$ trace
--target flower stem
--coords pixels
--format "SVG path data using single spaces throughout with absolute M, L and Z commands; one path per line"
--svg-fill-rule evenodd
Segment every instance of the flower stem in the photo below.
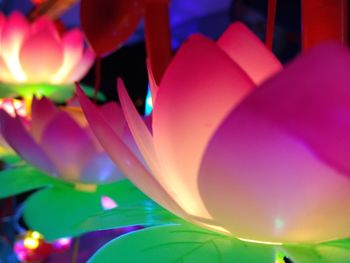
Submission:
M 169 0 L 145 0 L 145 33 L 147 56 L 150 62 L 151 67 L 157 84 L 159 84 L 163 74 L 166 68 L 172 57 L 171 39 L 168 10 Z
M 302 34 L 302 46 L 303 50 L 306 50 L 321 42 L 332 40 L 338 41 L 343 44 L 347 44 L 348 36 L 348 0 L 301 0 Z
M 274 30 L 275 24 L 276 10 L 277 4 L 277 0 L 268 0 L 268 6 L 267 23 L 266 28 L 265 43 L 266 47 L 272 50 L 273 44 Z
M 73 250 L 72 259 L 72 263 L 77 263 L 78 256 L 79 252 L 80 242 L 80 237 L 76 237 L 78 238 L 75 238 Z

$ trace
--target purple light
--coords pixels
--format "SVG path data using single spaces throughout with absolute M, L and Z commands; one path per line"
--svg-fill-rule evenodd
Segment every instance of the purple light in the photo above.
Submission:
M 56 252 L 59 251 L 63 251 L 67 249 L 71 246 L 72 240 L 71 238 L 61 238 L 57 240 L 52 244 L 53 248 Z

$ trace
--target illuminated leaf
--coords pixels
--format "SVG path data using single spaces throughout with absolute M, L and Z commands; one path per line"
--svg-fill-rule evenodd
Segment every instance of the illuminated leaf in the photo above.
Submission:
M 82 222 L 79 227 L 82 232 L 111 229 L 125 226 L 138 225 L 154 225 L 167 223 L 174 222 L 182 220 L 178 218 L 149 200 L 137 205 L 121 206 L 111 210 L 104 211 L 89 218 Z
M 0 98 L 7 97 L 16 97 L 20 96 L 22 97 L 29 98 L 35 95 L 41 97 L 39 96 L 44 96 L 49 98 L 56 102 L 61 103 L 65 102 L 72 97 L 75 90 L 74 84 L 70 85 L 69 84 L 65 85 L 38 84 L 6 84 L 2 83 L 0 86 Z M 93 88 L 83 85 L 82 87 L 87 96 L 92 97 L 94 93 Z M 100 91 L 97 96 L 97 100 L 104 101 L 106 98 Z
M 100 230 L 111 229 L 125 226 L 136 225 L 148 225 L 169 223 L 179 219 L 153 202 L 141 192 L 132 184 L 128 180 L 124 180 L 117 183 L 101 186 L 104 189 L 100 189 L 103 193 L 117 202 L 117 208 L 110 210 L 101 212 L 94 215 L 79 223 L 78 227 L 81 232 L 86 232 Z
M 38 231 L 44 235 L 47 240 L 53 240 L 60 237 L 75 236 L 85 231 L 80 228 L 80 223 L 92 216 L 104 211 L 101 201 L 102 196 L 107 196 L 116 202 L 119 206 L 129 203 L 139 202 L 147 198 L 126 180 L 97 187 L 96 192 L 86 192 L 75 189 L 74 185 L 69 184 L 43 190 L 36 193 L 31 196 L 25 201 L 24 218 L 26 223 L 30 228 Z
M 27 225 L 32 229 L 38 231 L 44 235 L 46 239 L 50 241 L 62 237 L 74 236 L 78 234 L 74 227 L 76 223 L 102 210 L 99 194 L 77 191 L 71 187 L 57 187 L 43 190 L 32 195 L 25 201 L 24 218 Z
M 270 263 L 274 262 L 275 254 L 274 247 L 247 243 L 234 239 L 190 225 L 168 225 L 164 226 L 153 227 L 124 235 L 108 243 L 103 247 L 90 259 L 89 263 L 115 262 L 119 259 L 123 259 L 123 262 L 143 262 L 164 263 L 177 262 L 196 263 L 200 262 L 223 263 L 227 262 L 252 263 Z
M 327 242 L 312 246 L 285 246 L 285 253 L 293 262 L 300 263 L 345 263 L 350 262 L 350 239 L 345 239 L 329 242 Z
M 0 160 L 4 162 L 6 167 L 9 165 L 12 165 L 21 161 L 21 159 L 17 154 L 9 152 L 4 153 L 0 154 Z
M 150 200 L 146 195 L 145 195 L 127 179 L 125 179 L 114 183 L 112 183 L 98 186 L 97 190 L 101 195 L 105 195 L 110 197 L 115 200 L 116 200 L 119 206 L 124 205 L 128 205 L 142 202 Z
M 61 182 L 53 178 L 48 176 L 44 173 L 37 169 L 30 166 L 23 166 L 20 167 L 4 170 L 0 172 L 0 198 L 4 198 L 29 191 L 48 186 L 53 185 L 61 184 Z

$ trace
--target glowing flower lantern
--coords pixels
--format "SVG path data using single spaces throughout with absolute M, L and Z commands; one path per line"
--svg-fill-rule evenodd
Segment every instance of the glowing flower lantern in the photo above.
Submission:
M 156 94 L 154 104 L 152 134 L 142 122 L 121 81 L 118 86 L 120 100 L 131 131 L 152 173 L 129 152 L 128 164 L 117 153 L 123 149 L 127 155 L 128 150 L 113 130 L 80 91 L 79 95 L 82 106 L 94 132 L 111 157 L 134 183 L 148 195 L 164 207 L 188 221 L 212 231 L 221 233 L 232 238 L 223 249 L 213 240 L 221 238 L 207 232 L 195 232 L 181 245 L 197 241 L 203 246 L 210 240 L 217 245 L 217 250 L 224 251 L 237 238 L 244 241 L 279 247 L 283 244 L 288 252 L 288 244 L 317 244 L 321 242 L 350 237 L 350 214 L 349 205 L 345 200 L 350 200 L 349 157 L 349 127 L 350 93 L 347 73 L 350 69 L 350 52 L 342 47 L 330 44 L 317 48 L 295 60 L 283 70 L 277 60 L 250 31 L 241 24 L 235 22 L 216 43 L 201 36 L 193 36 L 181 47 L 170 64 L 158 88 L 152 87 Z M 314 248 L 310 245 L 290 254 L 292 259 L 322 259 L 327 250 L 311 252 Z M 100 259 L 105 258 L 123 242 L 137 242 L 136 237 L 127 236 L 101 250 Z M 337 249 L 329 250 L 325 262 L 344 262 L 350 253 L 344 247 L 339 257 Z M 175 226 L 163 229 L 169 235 L 164 238 L 164 247 L 176 231 L 183 233 L 190 230 Z M 237 262 L 272 262 L 258 257 L 257 259 Z M 170 240 L 181 243 L 179 235 Z M 159 237 L 161 231 L 159 227 L 154 236 Z M 147 251 L 143 243 L 142 251 Z M 145 236 L 145 232 L 137 235 Z M 204 241 L 199 240 L 201 234 Z M 243 251 L 245 245 L 240 245 Z
M 23 165 L 0 172 L 0 183 L 1 187 L 0 198 L 6 197 L 31 190 L 42 188 L 28 198 L 25 202 L 24 217 L 28 225 L 44 234 L 49 240 L 66 236 L 72 236 L 77 234 L 76 224 L 92 215 L 107 209 L 122 205 L 129 201 L 144 200 L 144 195 L 140 193 L 125 180 L 121 172 L 109 158 L 89 128 L 80 107 L 66 107 L 59 109 L 49 100 L 44 97 L 40 99 L 33 99 L 32 114 L 30 124 L 25 126 L 18 116 L 14 118 L 4 111 L 0 111 L 0 124 L 1 134 L 7 143 L 28 165 Z M 121 110 L 117 103 L 108 103 L 100 108 L 101 113 L 109 119 L 115 130 L 136 151 L 133 140 Z M 114 115 L 115 111 L 119 112 L 119 117 Z M 113 111 L 113 118 L 109 117 Z
M 27 114 L 25 102 L 21 100 L 9 98 L 4 98 L 6 99 L 0 99 L 0 109 L 6 111 L 9 115 L 13 117 L 17 114 L 18 116 L 22 118 L 23 121 L 25 121 Z M 12 149 L 5 141 L 0 134 L 0 152 L 1 160 L 5 162 L 7 164 L 14 163 L 20 160 L 20 158 L 16 155 Z
M 1 131 L 3 136 L 7 142 L 24 160 L 50 175 L 70 182 L 91 184 L 112 182 L 121 178 L 121 174 L 110 160 L 100 146 L 87 126 L 86 122 L 79 108 L 64 108 L 60 111 L 49 99 L 43 98 L 39 100 L 34 99 L 32 109 L 31 128 L 27 129 L 18 118 L 13 118 L 2 110 L 0 118 L 2 124 Z M 118 111 L 117 103 L 103 105 L 100 111 L 105 112 L 110 110 L 110 108 L 114 108 Z M 123 133 L 123 126 L 125 123 L 122 118 L 118 123 L 118 132 Z
M 78 29 L 74 29 L 65 33 L 61 36 L 52 21 L 46 17 L 42 17 L 31 23 L 19 12 L 13 12 L 7 19 L 1 12 L 0 17 L 0 40 L 1 44 L 0 53 L 0 80 L 2 83 L 0 93 L 1 97 L 14 97 L 19 95 L 27 98 L 31 98 L 33 94 L 40 96 L 42 95 L 47 96 L 58 101 L 63 101 L 71 96 L 73 92 L 72 83 L 81 79 L 87 72 L 93 63 L 94 55 L 90 49 L 84 47 L 84 42 L 83 35 Z

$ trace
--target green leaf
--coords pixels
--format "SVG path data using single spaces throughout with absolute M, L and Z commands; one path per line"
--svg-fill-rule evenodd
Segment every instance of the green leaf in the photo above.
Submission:
M 88 232 L 100 230 L 105 230 L 134 225 L 154 225 L 180 221 L 180 219 L 175 216 L 159 206 L 150 200 L 138 205 L 120 206 L 112 210 L 104 211 L 89 218 L 79 224 L 79 229 L 83 232 Z
M 46 84 L 10 84 L 0 83 L 0 98 L 9 97 L 16 97 L 20 96 L 26 98 L 30 98 L 34 95 L 39 96 L 44 96 L 49 98 L 56 102 L 60 103 L 64 103 L 70 98 L 71 98 L 75 90 L 75 85 L 73 84 L 60 85 Z M 89 97 L 93 97 L 94 92 L 92 88 L 85 85 L 81 85 L 83 90 Z M 105 101 L 106 99 L 103 93 L 99 92 L 98 91 L 97 98 L 100 101 Z
M 0 171 L 0 198 L 4 198 L 28 191 L 60 183 L 57 180 L 48 176 L 44 173 L 37 169 L 30 166 L 25 166 L 21 167 L 18 167 Z
M 111 198 L 116 201 L 117 201 L 118 205 L 128 205 L 137 203 L 142 202 L 146 200 L 151 200 L 145 195 L 127 179 L 123 179 L 123 180 L 108 184 L 99 185 L 96 191 L 102 195 L 105 195 Z
M 111 229 L 125 226 L 136 225 L 143 225 L 160 224 L 166 222 L 173 222 L 176 217 L 153 202 L 132 184 L 127 179 L 119 182 L 100 186 L 98 191 L 111 198 L 118 203 L 118 207 L 111 210 L 101 212 L 94 215 L 81 222 L 77 226 L 81 232 L 87 232 L 99 230 Z
M 305 246 L 289 245 L 284 245 L 285 253 L 293 262 L 298 263 L 346 263 L 350 262 L 350 239 L 344 239 L 340 240 L 318 244 L 313 246 L 309 246 L 303 245 Z
M 82 88 L 84 92 L 88 97 L 93 98 L 94 98 L 94 92 L 95 92 L 93 87 L 85 86 L 87 85 L 80 84 L 80 85 Z M 97 94 L 97 100 L 102 102 L 105 101 L 106 101 L 106 99 L 105 95 L 101 92 L 99 91 Z
M 21 96 L 25 98 L 30 98 L 34 95 L 39 96 L 45 96 L 55 101 L 60 103 L 64 102 L 68 99 L 73 95 L 75 89 L 74 85 L 63 85 L 41 84 L 10 84 L 0 83 L 0 97 L 16 97 Z
M 1 154 L 0 159 L 1 160 L 5 163 L 5 166 L 11 165 L 21 162 L 22 160 L 20 156 L 14 153 L 8 152 L 6 153 Z
M 90 216 L 103 210 L 101 203 L 100 194 L 96 193 L 83 192 L 75 190 L 71 185 L 66 187 L 56 187 L 43 190 L 33 194 L 25 201 L 24 214 L 24 219 L 26 223 L 30 228 L 39 232 L 45 236 L 46 240 L 51 241 L 61 237 L 77 236 L 80 233 L 75 226 L 79 222 Z
M 112 184 L 98 186 L 95 192 L 87 192 L 76 190 L 73 184 L 68 184 L 43 190 L 34 194 L 27 199 L 25 203 L 24 217 L 25 221 L 30 228 L 38 231 L 44 235 L 47 240 L 53 240 L 61 237 L 72 236 L 76 236 L 85 231 L 80 226 L 86 219 L 104 211 L 101 202 L 102 196 L 107 196 L 115 201 L 119 205 L 128 203 L 128 199 L 131 203 L 138 202 L 145 200 L 146 196 L 138 190 L 127 180 L 123 180 Z
M 273 263 L 275 256 L 274 247 L 247 243 L 190 225 L 171 225 L 152 227 L 124 235 L 108 243 L 99 250 L 89 261 L 91 263 L 100 263 L 116 262 L 119 258 L 124 262 L 132 262 L 173 263 L 177 262 L 192 263 L 206 262 L 215 263 L 230 263 L 234 262 L 245 263 Z

